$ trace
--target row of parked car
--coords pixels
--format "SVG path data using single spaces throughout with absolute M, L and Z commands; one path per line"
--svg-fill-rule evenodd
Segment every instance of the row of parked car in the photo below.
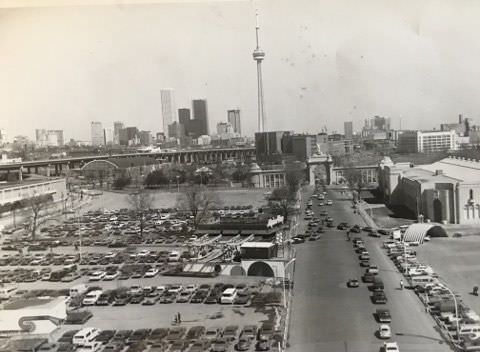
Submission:
M 392 241 L 384 241 L 384 247 L 388 255 L 401 273 L 404 275 L 408 288 L 414 289 L 426 308 L 437 322 L 439 326 L 447 332 L 447 335 L 458 350 L 471 351 L 480 351 L 480 316 L 463 302 L 459 294 L 454 293 L 446 284 L 441 282 L 432 267 L 419 261 L 412 246 L 409 242 Z M 457 308 L 453 296 L 454 294 L 458 305 Z
M 112 352 L 139 352 L 143 351 L 160 352 L 202 352 L 206 351 L 219 352 L 225 352 L 234 349 L 238 351 L 249 351 L 252 347 L 260 351 L 268 351 L 278 338 L 271 323 L 264 323 L 259 327 L 255 325 L 246 325 L 242 327 L 235 325 L 230 325 L 223 327 L 207 327 L 199 325 L 188 328 L 179 326 L 168 328 L 142 329 L 132 330 L 102 330 L 92 327 L 86 327 L 80 330 L 70 330 L 64 333 L 55 344 L 47 343 L 40 347 L 39 351 L 45 352 L 62 351 L 60 352 L 86 351 L 95 352 L 99 351 Z
M 368 290 L 372 292 L 370 298 L 373 304 L 387 304 L 387 297 L 384 291 L 384 284 L 379 275 L 379 267 L 370 262 L 370 255 L 366 248 L 364 241 L 360 237 L 356 237 L 352 240 L 353 244 L 354 250 L 360 262 L 360 266 L 365 268 L 365 272 L 362 277 L 362 281 L 367 284 Z M 387 340 L 391 338 L 392 334 L 390 326 L 391 318 L 390 311 L 387 309 L 377 309 L 374 315 L 379 325 L 376 335 L 378 338 Z M 399 352 L 399 347 L 397 342 L 389 341 L 385 341 L 382 347 L 384 352 Z M 359 287 L 359 281 L 356 279 L 351 279 L 347 281 L 347 286 L 352 288 Z
M 233 304 L 238 305 L 244 305 L 248 304 L 258 291 L 258 285 L 254 284 L 249 285 L 241 283 L 236 285 L 220 283 L 213 284 L 215 285 L 205 284 L 198 285 L 194 284 L 183 285 L 179 284 L 171 284 L 160 286 L 151 286 L 143 287 L 136 285 L 126 288 L 104 291 L 98 288 L 86 292 L 81 302 L 83 306 L 122 306 L 128 304 L 138 304 L 147 305 L 175 303 Z

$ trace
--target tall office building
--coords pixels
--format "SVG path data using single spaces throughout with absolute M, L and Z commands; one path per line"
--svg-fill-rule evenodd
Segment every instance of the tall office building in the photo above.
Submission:
M 175 105 L 174 94 L 174 89 L 161 89 L 161 104 L 163 124 L 163 131 L 167 136 L 168 132 L 168 126 L 175 121 L 177 121 L 176 114 L 177 113 Z
M 196 126 L 198 129 L 195 134 L 199 136 L 202 135 L 209 135 L 208 114 L 207 103 L 206 99 L 198 99 L 193 101 L 193 112 L 194 120 L 198 120 L 198 126 Z
M 105 128 L 104 131 L 104 144 L 107 145 L 112 145 L 114 142 L 114 131 L 110 128 Z
M 113 124 L 114 127 L 113 132 L 113 143 L 118 145 L 119 143 L 120 145 L 120 130 L 124 129 L 124 123 L 120 121 L 115 121 Z
M 233 130 L 233 126 L 228 122 L 220 122 L 218 123 L 217 124 L 217 135 L 224 135 L 228 133 L 228 134 L 232 134 L 234 132 Z
M 351 139 L 353 136 L 353 122 L 351 121 L 348 121 L 344 122 L 344 135 L 346 139 Z
M 91 124 L 91 141 L 93 146 L 100 146 L 104 145 L 104 134 L 103 130 L 102 123 L 97 121 L 92 121 Z
M 187 125 L 191 117 L 190 109 L 186 108 L 182 108 L 178 109 L 179 122 L 185 126 Z
M 232 110 L 228 110 L 227 113 L 227 117 L 228 121 L 231 125 L 233 128 L 233 132 L 238 134 L 241 135 L 241 128 L 240 115 L 240 111 L 239 109 L 236 109 Z
M 7 137 L 5 129 L 0 129 L 0 146 L 6 144 L 7 142 Z
M 53 147 L 62 146 L 64 145 L 64 141 L 63 130 L 54 130 L 36 129 L 36 143 L 38 146 L 45 147 Z

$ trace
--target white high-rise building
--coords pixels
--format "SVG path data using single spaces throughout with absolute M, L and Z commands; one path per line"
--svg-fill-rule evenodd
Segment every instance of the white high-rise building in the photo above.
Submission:
M 92 121 L 91 124 L 91 137 L 92 145 L 95 146 L 100 146 L 104 145 L 104 133 L 102 125 L 102 123 L 97 121 Z
M 114 134 L 114 130 L 113 130 L 110 128 L 105 128 L 104 131 L 104 144 L 106 145 L 110 145 L 114 144 L 115 139 Z
M 177 110 L 175 104 L 174 93 L 174 89 L 161 89 L 161 100 L 162 110 L 163 130 L 164 134 L 168 136 L 168 126 L 174 122 L 178 120 L 177 117 Z
M 7 143 L 7 137 L 5 129 L 0 129 L 0 146 Z

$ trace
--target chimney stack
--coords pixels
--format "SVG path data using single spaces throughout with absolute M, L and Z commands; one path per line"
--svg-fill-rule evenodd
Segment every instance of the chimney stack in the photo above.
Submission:
M 459 124 L 462 124 L 463 122 L 463 118 L 462 114 L 459 114 Z

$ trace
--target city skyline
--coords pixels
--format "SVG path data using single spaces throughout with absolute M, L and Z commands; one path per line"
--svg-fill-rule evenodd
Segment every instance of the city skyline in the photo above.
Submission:
M 6 77 L 0 84 L 0 92 L 6 99 L 0 110 L 2 125 L 10 137 L 23 134 L 34 138 L 34 128 L 63 129 L 66 139 L 89 140 L 88 121 L 99 121 L 106 126 L 117 120 L 155 133 L 160 131 L 161 109 L 160 88 L 174 87 L 177 107 L 188 107 L 193 99 L 204 98 L 209 102 L 209 129 L 214 130 L 217 122 L 224 121 L 225 111 L 237 107 L 242 110 L 242 133 L 252 136 L 257 128 L 256 70 L 250 55 L 255 44 L 255 7 L 259 8 L 262 25 L 262 49 L 269 53 L 263 74 L 265 90 L 266 114 L 276 122 L 268 125 L 269 130 L 294 130 L 301 132 L 326 125 L 330 131 L 343 131 L 343 121 L 352 121 L 357 131 L 365 118 L 377 115 L 390 117 L 394 128 L 414 129 L 424 129 L 455 118 L 460 113 L 478 120 L 480 107 L 474 98 L 479 92 L 476 83 L 480 70 L 476 64 L 480 49 L 472 34 L 478 31 L 479 3 L 444 1 L 432 8 L 429 3 L 403 5 L 388 1 L 381 5 L 371 0 L 351 12 L 348 1 L 303 1 L 293 5 L 285 1 L 266 1 L 255 4 L 245 2 L 133 5 L 125 7 L 105 6 L 14 8 L 0 10 L 2 15 L 0 46 L 8 54 L 0 58 Z M 163 35 L 174 27 L 175 31 L 168 36 Z M 63 57 L 55 54 L 62 47 Z M 29 20 L 29 29 L 23 26 Z

